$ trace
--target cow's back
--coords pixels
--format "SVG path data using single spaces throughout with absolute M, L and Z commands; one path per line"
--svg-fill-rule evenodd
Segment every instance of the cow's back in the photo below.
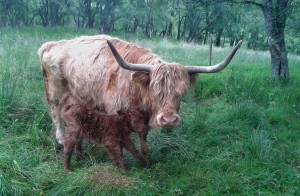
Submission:
M 39 54 L 42 64 L 46 88 L 46 95 L 48 102 L 58 102 L 64 93 L 68 91 L 81 102 L 93 107 L 96 106 L 101 110 L 114 114 L 117 110 L 129 108 L 134 101 L 132 100 L 133 94 L 138 100 L 139 91 L 131 83 L 131 71 L 126 70 L 119 67 L 107 44 L 107 40 L 110 40 L 118 49 L 121 55 L 125 57 L 126 61 L 133 63 L 149 63 L 160 60 L 160 58 L 146 49 L 135 46 L 119 39 L 104 35 L 99 35 L 95 36 L 84 36 L 71 40 L 63 40 L 55 42 L 46 42 L 39 50 Z

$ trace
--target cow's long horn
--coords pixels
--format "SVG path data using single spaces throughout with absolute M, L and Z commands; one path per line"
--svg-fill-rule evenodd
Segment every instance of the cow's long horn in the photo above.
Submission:
M 229 64 L 236 52 L 240 47 L 242 43 L 242 40 L 240 40 L 236 45 L 228 56 L 220 63 L 215 65 L 209 66 L 186 66 L 188 73 L 213 73 L 218 72 L 222 70 Z
M 125 69 L 135 71 L 139 71 L 150 72 L 151 69 L 150 65 L 146 64 L 132 64 L 125 61 L 120 55 L 115 48 L 111 42 L 107 40 L 107 42 L 116 60 L 121 67 Z

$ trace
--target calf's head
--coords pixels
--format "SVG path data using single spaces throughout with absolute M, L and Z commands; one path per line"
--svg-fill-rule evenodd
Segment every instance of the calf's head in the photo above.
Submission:
M 131 109 L 125 112 L 121 111 L 118 111 L 118 113 L 121 118 L 126 124 L 130 129 L 132 131 L 139 133 L 145 133 L 148 131 L 149 113 L 135 109 Z

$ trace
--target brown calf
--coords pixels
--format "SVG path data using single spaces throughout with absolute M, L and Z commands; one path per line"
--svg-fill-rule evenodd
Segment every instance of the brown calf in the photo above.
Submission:
M 61 117 L 64 122 L 66 127 L 64 149 L 64 170 L 70 170 L 71 165 L 70 161 L 74 148 L 76 148 L 77 159 L 81 159 L 81 145 L 82 139 L 87 139 L 92 141 L 97 144 L 106 148 L 110 157 L 117 166 L 124 168 L 123 147 L 133 154 L 147 165 L 149 164 L 149 161 L 136 149 L 134 144 L 130 137 L 131 132 L 133 131 L 138 133 L 141 140 L 142 151 L 144 155 L 148 155 L 148 149 L 146 141 L 146 137 L 148 132 L 148 125 L 149 117 L 146 113 L 135 110 L 130 110 L 127 112 L 117 112 L 120 114 L 112 115 L 101 115 L 95 110 L 79 104 L 73 104 L 64 106 L 61 112 Z

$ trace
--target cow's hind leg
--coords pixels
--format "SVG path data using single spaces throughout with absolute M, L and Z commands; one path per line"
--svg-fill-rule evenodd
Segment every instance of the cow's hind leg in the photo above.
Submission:
M 55 126 L 56 132 L 55 134 L 57 139 L 58 143 L 63 145 L 64 141 L 63 126 L 62 121 L 60 117 L 61 107 L 63 96 L 68 90 L 67 86 L 67 82 L 62 78 L 61 77 L 60 69 L 58 69 L 58 65 L 48 65 L 47 63 L 43 63 L 43 74 L 45 85 L 45 91 L 46 99 L 51 108 L 51 114 L 52 120 Z
M 59 144 L 63 145 L 64 143 L 64 138 L 63 125 L 62 121 L 60 117 L 60 114 L 61 108 L 59 104 L 53 105 L 55 104 L 51 104 L 51 108 L 52 120 L 54 123 L 56 129 L 55 136 L 56 134 L 56 138 Z

